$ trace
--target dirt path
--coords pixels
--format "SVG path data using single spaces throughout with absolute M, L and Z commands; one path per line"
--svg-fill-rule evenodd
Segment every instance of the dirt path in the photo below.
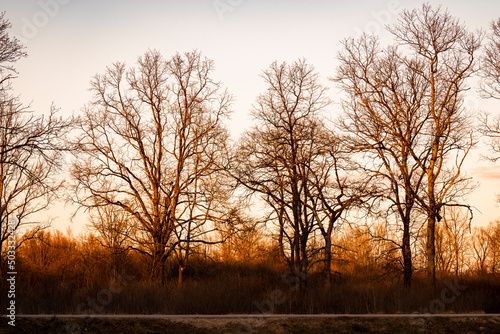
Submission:
M 206 334 L 225 333 L 264 333 L 268 334 L 301 333 L 316 333 L 320 334 L 333 333 L 347 334 L 356 333 L 386 333 L 399 334 L 422 333 L 471 333 L 492 334 L 500 333 L 500 314 L 343 314 L 307 315 L 295 314 L 291 315 L 251 314 L 243 315 L 86 315 L 17 315 L 15 329 L 7 325 L 7 320 L 4 315 L 0 321 L 0 333 L 44 333 L 67 334 L 96 333 L 164 333 L 189 334 L 202 333 Z
M 414 313 L 410 314 L 239 314 L 217 315 L 152 315 L 130 314 L 107 314 L 85 315 L 72 315 L 68 314 L 58 315 L 41 314 L 33 315 L 18 315 L 17 318 L 84 318 L 119 319 L 164 319 L 168 320 L 191 319 L 267 319 L 298 318 L 310 319 L 319 318 L 480 318 L 489 317 L 500 318 L 500 314 L 471 313 L 461 314 L 446 313 L 440 314 L 427 314 Z

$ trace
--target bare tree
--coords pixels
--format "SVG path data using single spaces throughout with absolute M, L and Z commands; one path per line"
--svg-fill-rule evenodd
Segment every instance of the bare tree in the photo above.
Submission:
M 492 245 L 489 230 L 488 232 L 488 227 L 484 227 L 476 227 L 472 236 L 472 248 L 473 252 L 472 255 L 476 265 L 476 270 L 480 273 L 484 274 L 487 273 L 488 264 L 488 260 L 491 254 L 492 249 Z
M 462 164 L 475 143 L 471 123 L 462 104 L 467 80 L 474 72 L 474 55 L 480 45 L 480 37 L 468 32 L 462 23 L 448 13 L 424 4 L 421 9 L 403 12 L 398 24 L 390 29 L 397 42 L 396 46 L 381 50 L 375 37 L 363 36 L 359 41 L 349 40 L 344 43 L 345 52 L 340 54 L 341 65 L 336 78 L 351 99 L 344 105 L 348 112 L 344 128 L 353 133 L 354 145 L 369 153 L 375 165 L 369 163 L 369 169 L 387 180 L 389 198 L 403 223 L 403 256 L 405 260 L 405 280 L 408 284 L 411 273 L 409 237 L 412 212 L 417 206 L 423 210 L 427 218 L 427 265 L 429 278 L 435 283 L 435 225 L 441 218 L 440 210 L 447 205 L 463 205 L 455 202 L 471 190 L 471 185 L 462 174 Z
M 266 240 L 262 225 L 256 220 L 243 212 L 244 208 L 241 205 L 232 209 L 227 218 L 229 223 L 223 225 L 219 231 L 220 237 L 224 242 L 218 245 L 217 254 L 223 262 L 228 263 L 235 261 L 243 263 L 254 263 L 258 260 L 266 256 L 269 249 L 265 248 L 269 240 Z
M 356 164 L 350 160 L 349 156 L 351 152 L 347 150 L 340 137 L 334 132 L 323 127 L 316 130 L 316 135 L 311 140 L 311 145 L 310 149 L 314 154 L 306 165 L 309 182 L 309 186 L 305 188 L 309 201 L 305 202 L 306 207 L 312 212 L 318 229 L 324 241 L 323 252 L 324 271 L 327 287 L 329 287 L 332 279 L 332 262 L 333 234 L 341 225 L 341 218 L 353 207 L 361 204 L 366 196 L 366 185 L 352 177 Z
M 200 224 L 193 220 L 206 221 L 211 208 L 207 203 L 212 196 L 209 188 L 200 188 L 200 184 L 211 178 L 216 178 L 220 159 L 224 159 L 225 145 L 228 134 L 222 123 L 229 113 L 230 97 L 226 91 L 222 90 L 221 84 L 212 80 L 213 62 L 196 51 L 176 55 L 167 61 L 156 51 L 148 51 L 144 56 L 139 58 L 137 67 L 128 69 L 121 62 L 109 67 L 104 75 L 97 75 L 91 83 L 95 99 L 86 107 L 77 149 L 80 153 L 73 169 L 73 175 L 76 181 L 76 201 L 86 208 L 107 205 L 115 206 L 128 213 L 135 232 L 131 235 L 137 249 L 151 256 L 151 277 L 160 280 L 165 279 L 165 262 L 177 246 L 188 242 L 179 230 L 191 231 Z
M 427 215 L 427 268 L 429 278 L 435 283 L 435 227 L 442 217 L 440 212 L 443 207 L 454 202 L 472 190 L 468 179 L 462 176 L 462 165 L 475 143 L 471 121 L 463 105 L 463 96 L 468 89 L 467 80 L 475 71 L 475 54 L 481 43 L 481 36 L 468 32 L 464 24 L 439 7 L 435 9 L 425 3 L 420 10 L 404 11 L 398 24 L 391 30 L 399 44 L 405 46 L 418 61 L 418 66 L 410 66 L 418 77 L 426 83 L 424 107 L 429 113 L 421 142 L 424 146 L 424 155 L 419 155 L 412 151 L 414 158 L 426 175 L 426 194 L 418 199 Z
M 374 224 L 370 226 L 356 225 L 352 224 L 347 226 L 343 229 L 344 236 L 340 240 L 340 257 L 351 269 L 351 275 L 359 275 L 363 277 L 379 278 L 398 270 L 400 256 L 398 255 L 399 249 L 394 246 L 394 242 L 390 240 L 387 229 L 387 224 Z
M 491 268 L 491 273 L 496 276 L 500 263 L 500 221 L 498 220 L 490 224 L 489 228 L 490 234 L 490 240 L 492 247 L 490 264 Z
M 380 48 L 377 38 L 364 35 L 359 40 L 349 39 L 343 42 L 344 50 L 339 53 L 340 65 L 335 80 L 347 95 L 347 99 L 343 103 L 345 114 L 340 126 L 348 135 L 346 140 L 353 152 L 360 152 L 360 160 L 365 163 L 359 168 L 369 181 L 379 189 L 371 195 L 390 204 L 386 211 L 389 217 L 392 213 L 402 225 L 402 241 L 398 243 L 402 253 L 404 278 L 405 285 L 410 287 L 412 274 L 411 234 L 416 207 L 416 194 L 421 191 L 423 183 L 423 175 L 412 153 L 417 150 L 419 137 L 426 121 L 427 114 L 421 106 L 425 97 L 424 92 L 427 85 L 406 63 L 418 65 L 400 54 L 396 48 L 390 47 L 384 50 Z
M 128 213 L 115 206 L 108 205 L 106 206 L 96 206 L 95 210 L 92 211 L 90 218 L 90 229 L 98 233 L 98 235 L 96 239 L 102 247 L 110 251 L 111 257 L 111 265 L 115 276 L 118 275 L 119 268 L 122 263 L 129 245 L 129 236 L 133 227 L 127 221 L 132 218 Z
M 339 223 L 339 219 L 354 203 L 355 192 L 351 191 L 352 185 L 346 172 L 341 169 L 347 165 L 346 154 L 342 154 L 341 140 L 327 127 L 322 113 L 330 101 L 325 95 L 325 88 L 319 83 L 319 79 L 312 66 L 307 64 L 304 59 L 290 64 L 284 63 L 280 64 L 274 63 L 262 75 L 268 86 L 267 91 L 259 96 L 252 112 L 258 124 L 243 135 L 237 148 L 237 164 L 233 176 L 252 194 L 260 194 L 271 210 L 269 218 L 275 222 L 278 229 L 277 238 L 282 256 L 299 279 L 301 287 L 305 287 L 307 274 L 313 260 L 319 252 L 323 251 L 324 269 L 328 285 L 331 278 L 332 246 L 332 235 Z M 325 244 L 320 248 L 311 238 L 318 230 Z
M 113 206 L 98 206 L 94 212 L 92 212 L 90 219 L 90 228 L 98 233 L 101 238 L 99 241 L 103 247 L 110 249 L 115 253 L 121 252 L 126 249 L 127 237 L 130 232 L 130 226 L 126 221 L 130 218 L 127 213 Z
M 26 57 L 27 55 L 24 48 L 20 43 L 18 39 L 9 36 L 8 31 L 11 26 L 10 22 L 5 17 L 5 12 L 1 12 L 0 15 L 0 90 L 4 90 L 9 87 L 10 80 L 13 79 L 16 72 L 12 64 L 21 58 Z
M 440 251 L 440 253 L 446 254 L 445 256 L 449 262 L 450 270 L 452 266 L 456 277 L 460 274 L 465 262 L 465 251 L 467 248 L 467 235 L 470 230 L 470 224 L 471 220 L 467 216 L 468 212 L 458 207 L 451 207 L 444 212 L 443 219 L 443 223 L 440 228 L 443 247 L 445 247 L 447 251 Z
M 23 48 L 17 40 L 9 37 L 7 31 L 10 25 L 4 18 L 3 12 L 0 16 L 0 177 L 0 255 L 4 249 L 3 245 L 10 233 L 25 234 L 18 239 L 17 248 L 24 240 L 34 237 L 37 232 L 48 225 L 49 221 L 35 219 L 36 214 L 47 208 L 57 196 L 57 192 L 63 184 L 55 175 L 61 170 L 63 162 L 63 152 L 66 148 L 63 141 L 71 126 L 71 120 L 64 120 L 58 117 L 56 109 L 52 106 L 49 115 L 35 116 L 29 107 L 23 106 L 19 99 L 11 94 L 10 85 L 15 73 L 11 63 L 26 55 Z
M 289 65 L 285 63 L 279 64 L 275 62 L 262 75 L 268 86 L 267 91 L 259 96 L 252 113 L 258 124 L 243 135 L 237 148 L 238 156 L 234 177 L 252 193 L 259 193 L 272 210 L 273 218 L 278 223 L 279 233 L 278 238 L 282 254 L 295 274 L 299 277 L 301 287 L 305 286 L 305 276 L 309 268 L 310 252 L 308 244 L 311 233 L 315 227 L 315 218 L 307 204 L 312 200 L 307 190 L 312 186 L 309 168 L 317 150 L 311 146 L 322 127 L 319 115 L 329 102 L 325 95 L 325 88 L 319 84 L 318 76 L 312 67 L 302 60 Z
M 218 239 L 217 236 L 221 236 L 220 231 L 228 225 L 232 225 L 233 211 L 232 202 L 232 188 L 231 181 L 221 174 L 218 166 L 217 168 L 193 181 L 186 193 L 186 203 L 180 215 L 180 220 L 179 228 L 174 231 L 177 239 L 176 245 L 174 251 L 178 264 L 178 284 L 182 286 L 183 278 L 183 272 L 188 266 L 190 255 L 201 251 L 197 249 L 202 245 L 213 245 L 226 242 L 227 236 Z M 218 150 L 223 151 L 224 147 L 222 142 L 219 146 L 214 147 L 214 150 Z M 220 163 L 220 159 L 216 159 L 213 163 Z M 194 166 L 200 166 L 199 161 Z M 196 159 L 200 159 L 199 155 Z
M 481 60 L 481 69 L 480 73 L 482 78 L 481 89 L 485 97 L 491 98 L 500 99 L 500 18 L 498 20 L 491 22 L 491 33 L 489 36 L 489 40 L 484 49 L 484 54 Z
M 484 48 L 484 52 L 481 61 L 481 69 L 480 73 L 481 79 L 480 89 L 484 97 L 489 98 L 500 99 L 500 19 L 491 23 L 491 33 L 489 36 L 489 40 Z M 487 136 L 490 140 L 488 144 L 493 154 L 489 159 L 495 162 L 500 156 L 500 117 L 496 116 L 490 118 L 490 113 L 481 113 L 480 124 L 480 128 L 483 135 Z

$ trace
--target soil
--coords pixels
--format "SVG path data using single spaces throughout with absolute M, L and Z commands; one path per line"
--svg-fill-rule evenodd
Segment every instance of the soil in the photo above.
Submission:
M 180 318 L 168 319 L 146 318 L 68 318 L 51 317 L 43 318 L 31 318 L 17 317 L 15 327 L 8 325 L 6 318 L 2 318 L 0 324 L 0 333 L 41 333 L 70 334 L 97 333 L 101 334 L 130 333 L 170 333 L 174 334 L 215 333 L 238 333 L 279 334 L 292 333 L 297 334 L 316 333 L 320 334 L 327 333 L 381 333 L 402 334 L 425 333 L 453 333 L 468 334 L 476 333 L 489 334 L 500 333 L 500 317 L 459 317 L 413 318 L 401 317 L 379 318 L 341 318 L 320 317 L 310 318 L 297 317 L 289 318 Z

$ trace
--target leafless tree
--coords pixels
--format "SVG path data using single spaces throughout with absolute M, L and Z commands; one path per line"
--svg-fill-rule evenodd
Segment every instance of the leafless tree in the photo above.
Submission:
M 468 239 L 467 236 L 470 231 L 470 225 L 471 221 L 469 217 L 467 216 L 469 212 L 458 207 L 451 207 L 445 211 L 443 218 L 443 223 L 441 226 L 441 237 L 443 238 L 444 246 L 449 251 L 440 251 L 440 253 L 448 253 L 447 256 L 451 266 L 456 276 L 459 275 L 464 267 Z
M 335 79 L 347 96 L 343 103 L 345 114 L 340 127 L 349 135 L 346 139 L 354 153 L 360 152 L 360 159 L 366 163 L 359 168 L 372 184 L 376 184 L 378 191 L 373 192 L 373 196 L 390 203 L 386 213 L 395 215 L 402 225 L 402 240 L 399 244 L 402 254 L 405 285 L 410 286 L 412 274 L 411 231 L 413 226 L 412 219 L 415 215 L 416 205 L 416 194 L 421 190 L 423 183 L 423 175 L 411 152 L 417 151 L 418 139 L 428 115 L 421 106 L 425 97 L 424 91 L 427 84 L 405 63 L 413 61 L 406 58 L 394 47 L 381 49 L 377 38 L 364 35 L 359 40 L 349 39 L 343 42 L 344 48 L 339 54 L 340 65 Z
M 491 273 L 496 276 L 500 263 L 500 221 L 498 220 L 489 225 L 488 229 L 490 237 L 491 247 L 492 247 L 490 263 L 491 269 Z
M 315 117 L 328 103 L 324 95 L 324 88 L 320 86 L 312 67 L 303 60 L 290 65 L 274 63 L 262 75 L 268 86 L 267 91 L 260 95 L 252 113 L 259 124 L 244 134 L 237 149 L 238 153 L 236 176 L 237 180 L 252 192 L 259 193 L 272 209 L 279 226 L 279 242 L 282 253 L 297 276 L 307 273 L 309 265 L 308 243 L 310 234 L 314 227 L 313 218 L 304 204 L 307 200 L 304 189 L 308 186 L 308 181 L 304 174 L 303 165 L 310 158 L 309 141 L 317 127 Z M 305 283 L 301 278 L 301 286 Z
M 70 129 L 72 121 L 59 118 L 56 109 L 52 107 L 48 115 L 35 116 L 29 107 L 23 106 L 18 97 L 12 95 L 10 88 L 11 80 L 14 76 L 15 72 L 11 63 L 26 55 L 23 48 L 16 39 L 9 38 L 7 29 L 11 26 L 1 13 L 0 18 L 0 177 L 0 255 L 5 250 L 3 246 L 10 232 L 16 231 L 18 237 L 17 248 L 24 240 L 34 237 L 37 232 L 48 225 L 49 221 L 40 218 L 36 214 L 47 208 L 57 196 L 57 191 L 62 187 L 62 183 L 56 174 L 61 170 L 63 162 L 63 153 L 66 148 L 63 139 Z
M 233 208 L 232 205 L 232 182 L 225 177 L 225 175 L 211 171 L 203 177 L 200 177 L 192 182 L 186 195 L 186 203 L 180 215 L 182 218 L 180 221 L 179 228 L 174 231 L 176 236 L 176 246 L 174 249 L 175 257 L 178 263 L 178 284 L 182 286 L 183 278 L 183 272 L 188 266 L 189 259 L 192 254 L 202 252 L 198 249 L 201 244 L 208 245 L 213 245 L 226 242 L 227 235 L 221 238 L 216 237 L 221 236 L 220 231 L 226 228 L 226 225 L 232 225 Z M 214 147 L 214 150 L 223 150 L 223 145 L 221 142 L 221 146 Z M 219 159 L 212 162 L 215 163 L 220 163 Z M 215 169 L 220 171 L 221 166 Z M 198 166 L 199 160 L 195 165 Z
M 311 236 L 316 229 L 320 230 L 325 242 L 325 271 L 330 273 L 331 251 L 331 236 L 336 223 L 342 213 L 351 203 L 346 187 L 345 177 L 340 175 L 340 164 L 335 159 L 338 152 L 333 149 L 335 141 L 326 128 L 322 114 L 329 101 L 313 67 L 301 59 L 291 64 L 274 62 L 262 75 L 268 86 L 267 91 L 259 96 L 252 112 L 257 124 L 243 135 L 237 148 L 237 162 L 233 176 L 251 193 L 260 194 L 271 210 L 271 219 L 277 223 L 280 249 L 289 266 L 299 279 L 301 287 L 305 287 L 307 273 L 311 264 L 310 260 L 319 250 L 312 246 Z
M 403 225 L 403 235 L 402 250 L 405 261 L 405 283 L 411 278 L 410 230 L 412 213 L 417 206 L 427 216 L 427 265 L 429 278 L 435 283 L 435 225 L 441 218 L 441 209 L 446 205 L 461 205 L 455 201 L 464 196 L 472 188 L 467 178 L 462 175 L 462 165 L 475 141 L 470 120 L 463 106 L 464 93 L 468 88 L 465 81 L 474 73 L 474 55 L 480 45 L 480 37 L 468 32 L 463 24 L 446 12 L 425 3 L 419 10 L 404 11 L 398 23 L 390 29 L 396 40 L 397 45 L 381 50 L 375 37 L 362 36 L 360 40 L 347 40 L 344 44 L 345 51 L 339 55 L 341 64 L 336 78 L 349 97 L 344 106 L 347 111 L 347 119 L 344 123 L 344 128 L 353 134 L 353 146 L 362 149 L 375 164 L 368 162 L 369 170 L 387 180 L 389 198 Z
M 2 91 L 8 88 L 11 79 L 13 79 L 16 72 L 13 66 L 13 63 L 22 58 L 27 56 L 24 47 L 20 43 L 18 39 L 9 36 L 8 30 L 11 26 L 10 22 L 5 17 L 5 12 L 1 12 L 0 15 L 0 88 Z
M 483 274 L 487 272 L 488 264 L 488 260 L 491 254 L 492 249 L 492 245 L 491 241 L 490 234 L 487 227 L 480 226 L 475 228 L 472 238 L 472 255 L 475 262 L 477 271 Z
M 113 272 L 118 275 L 118 271 L 129 245 L 129 236 L 133 227 L 127 222 L 131 218 L 128 213 L 115 206 L 107 205 L 109 206 L 98 206 L 91 212 L 89 228 L 97 233 L 96 239 L 100 245 L 109 250 L 111 255 L 111 264 Z
M 114 252 L 118 252 L 122 251 L 128 247 L 126 247 L 127 237 L 130 233 L 130 225 L 126 223 L 130 217 L 124 211 L 120 211 L 118 208 L 111 206 L 98 206 L 94 212 L 92 212 L 90 219 L 90 228 L 98 233 L 101 238 L 99 241 L 103 247 L 110 249 Z
M 491 98 L 500 99 L 500 19 L 499 19 L 491 23 L 491 33 L 489 36 L 489 40 L 484 49 L 484 54 L 481 60 L 481 69 L 480 73 L 482 78 L 481 89 L 485 97 Z
M 217 254 L 220 259 L 224 262 L 229 263 L 236 261 L 243 263 L 255 263 L 256 260 L 264 258 L 270 250 L 265 245 L 269 246 L 269 239 L 268 241 L 262 224 L 254 218 L 244 212 L 244 207 L 240 205 L 235 207 L 229 212 L 228 218 L 228 223 L 223 225 L 219 231 L 220 237 L 224 242 L 218 245 Z
M 481 36 L 469 32 L 464 24 L 439 7 L 435 9 L 425 3 L 420 10 L 404 11 L 398 24 L 391 30 L 399 44 L 405 47 L 418 60 L 419 66 L 410 66 L 419 78 L 426 83 L 424 107 L 429 114 L 424 130 L 422 141 L 424 155 L 418 155 L 412 150 L 413 156 L 425 174 L 426 191 L 424 196 L 418 199 L 427 215 L 427 268 L 429 278 L 435 283 L 435 227 L 437 222 L 441 221 L 441 211 L 443 207 L 461 198 L 472 189 L 468 179 L 462 175 L 462 165 L 475 143 L 472 122 L 463 105 L 464 94 L 468 89 L 467 80 L 475 71 L 475 55 L 481 44 Z
M 480 89 L 484 97 L 489 98 L 500 99 L 500 19 L 491 23 L 491 34 L 489 35 L 488 42 L 484 48 L 484 52 L 481 61 L 481 69 L 480 73 L 481 79 Z M 496 161 L 500 156 L 500 117 L 496 116 L 491 117 L 490 113 L 486 112 L 481 114 L 480 123 L 480 128 L 483 135 L 487 136 L 490 140 L 488 144 L 493 154 L 494 155 L 489 157 L 491 161 Z
M 165 279 L 165 262 L 175 249 L 183 244 L 202 240 L 189 240 L 192 231 L 208 220 L 207 215 L 212 213 L 209 202 L 213 196 L 209 187 L 201 187 L 211 179 L 216 179 L 221 159 L 224 159 L 225 147 L 228 134 L 222 123 L 228 115 L 231 97 L 211 77 L 214 67 L 213 62 L 196 51 L 176 55 L 167 62 L 158 51 L 148 51 L 144 56 L 139 58 L 137 66 L 129 69 L 122 63 L 115 63 L 102 75 L 97 75 L 91 83 L 95 98 L 85 109 L 80 135 L 76 148 L 79 154 L 73 169 L 73 175 L 76 181 L 76 201 L 86 208 L 112 205 L 128 213 L 135 232 L 131 235 L 137 249 L 151 256 L 151 277 L 160 280 Z M 182 231 L 188 231 L 188 237 Z
M 355 164 L 350 158 L 351 153 L 344 144 L 341 138 L 333 131 L 321 126 L 316 131 L 315 136 L 311 138 L 310 149 L 314 153 L 306 166 L 309 182 L 309 186 L 305 190 L 310 200 L 305 203 L 306 207 L 310 210 L 315 219 L 315 223 L 324 241 L 323 252 L 324 271 L 327 287 L 329 287 L 332 279 L 332 263 L 333 233 L 341 227 L 341 219 L 353 207 L 360 207 L 367 194 L 368 187 L 358 179 L 354 178 L 352 174 L 356 173 Z

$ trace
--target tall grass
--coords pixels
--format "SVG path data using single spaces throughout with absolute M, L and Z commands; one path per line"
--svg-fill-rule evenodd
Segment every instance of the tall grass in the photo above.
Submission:
M 435 288 L 428 285 L 424 277 L 416 276 L 410 289 L 404 288 L 398 277 L 385 277 L 380 279 L 358 276 L 340 276 L 327 286 L 321 274 L 310 274 L 307 287 L 303 292 L 284 278 L 283 271 L 270 265 L 234 264 L 213 264 L 204 268 L 204 264 L 188 272 L 182 286 L 177 285 L 174 271 L 170 280 L 163 284 L 150 281 L 142 276 L 129 277 L 125 283 L 116 282 L 106 282 L 99 285 L 85 286 L 72 285 L 49 277 L 24 283 L 22 275 L 18 276 L 16 301 L 18 314 L 111 314 L 210 314 L 269 313 L 383 313 L 487 312 L 500 312 L 500 280 L 495 276 L 467 277 L 457 281 L 452 277 L 441 277 Z M 450 290 L 450 285 L 457 284 L 461 289 L 458 294 Z M 1 309 L 5 310 L 5 297 L 0 300 Z M 2 295 L 6 295 L 6 285 L 2 282 Z

